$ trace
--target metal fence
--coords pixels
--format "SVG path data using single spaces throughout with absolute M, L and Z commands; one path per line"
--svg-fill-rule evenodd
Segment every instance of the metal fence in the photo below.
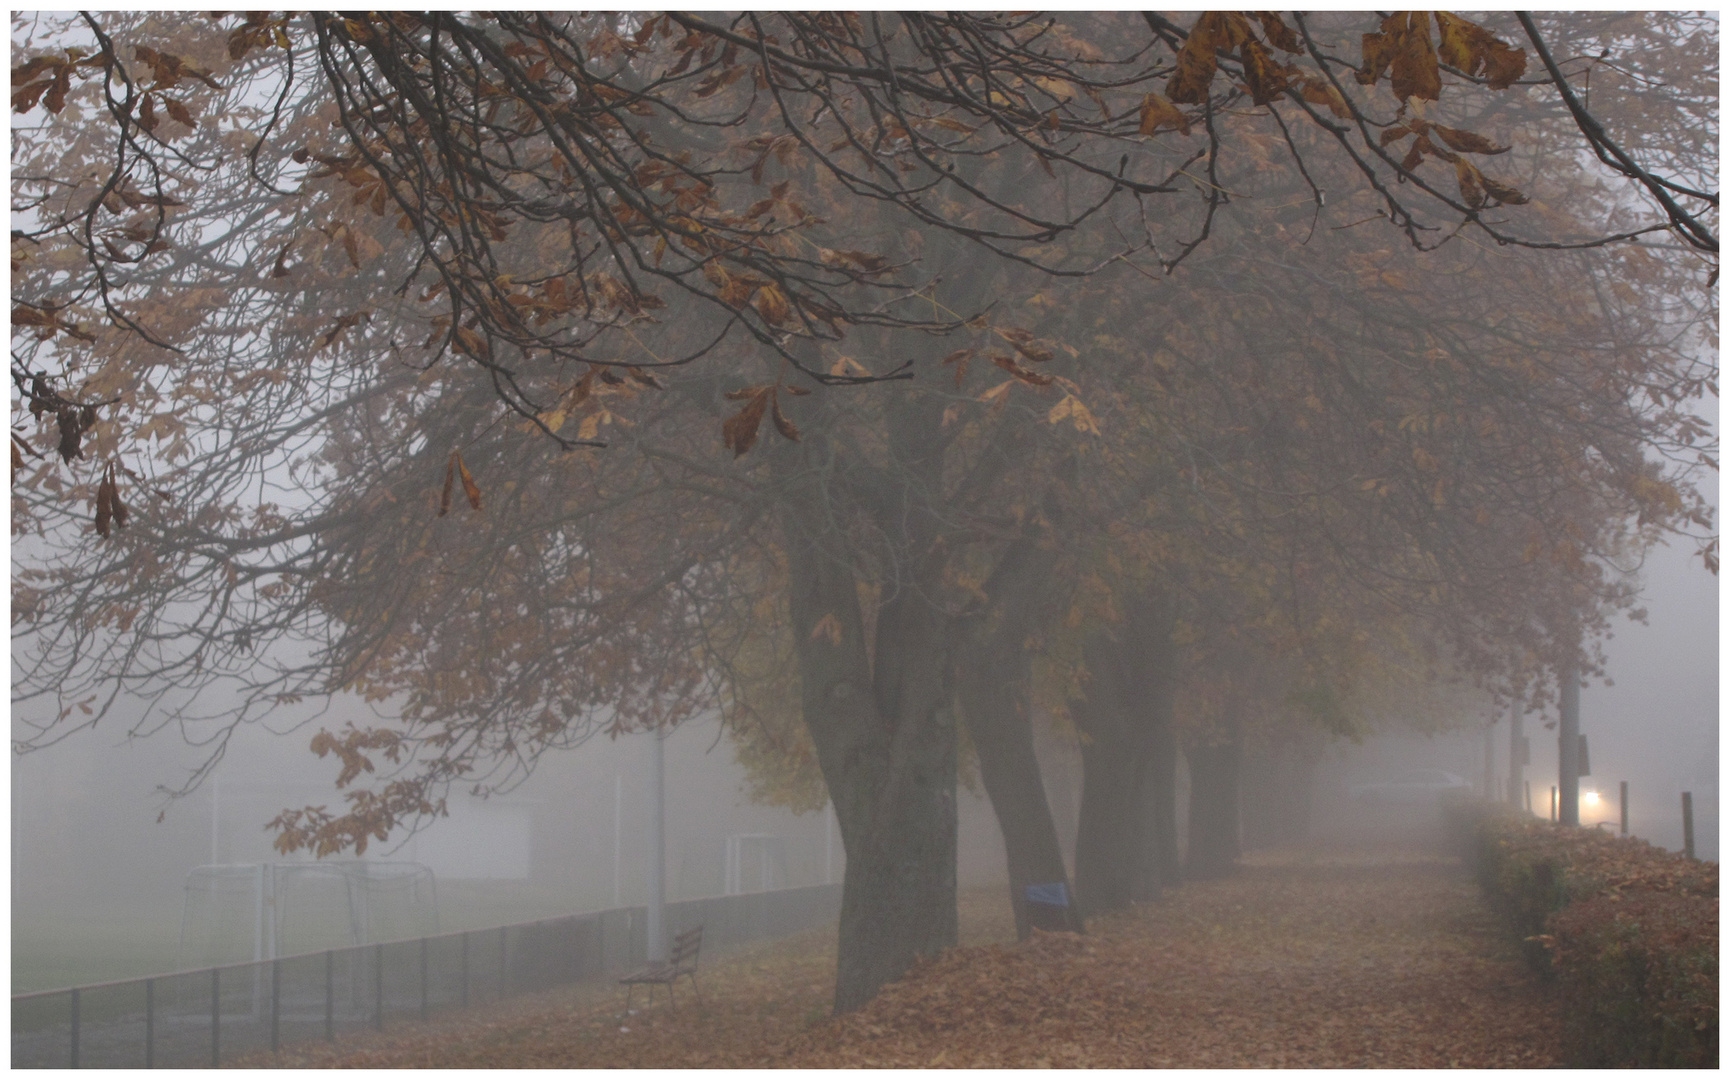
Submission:
M 13 996 L 11 1062 L 12 1068 L 119 1068 L 214 1067 L 241 1057 L 293 1044 L 382 1027 L 393 1021 L 427 1018 L 434 1012 L 608 976 L 644 963 L 646 911 L 640 906 L 559 917 L 532 922 Z M 786 935 L 827 924 L 839 917 L 840 885 L 823 885 L 672 902 L 665 907 L 669 935 L 703 925 L 705 952 Z

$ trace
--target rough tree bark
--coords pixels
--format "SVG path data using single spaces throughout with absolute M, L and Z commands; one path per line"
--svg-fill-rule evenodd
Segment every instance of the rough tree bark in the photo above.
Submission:
M 1076 847 L 1076 891 L 1083 916 L 1127 907 L 1146 888 L 1144 854 L 1150 842 L 1161 843 L 1153 827 L 1152 803 L 1157 790 L 1150 790 L 1149 777 L 1165 768 L 1161 750 L 1170 737 L 1176 674 L 1176 648 L 1171 638 L 1176 608 L 1169 597 L 1154 594 L 1127 602 L 1125 622 L 1113 632 L 1102 632 L 1089 641 L 1084 654 L 1090 677 L 1085 699 L 1073 705 L 1083 740 L 1083 791 Z
M 864 622 L 853 574 L 810 538 L 795 534 L 788 541 L 791 607 L 801 677 L 803 712 L 834 807 L 846 854 L 834 1010 L 841 1014 L 865 1004 L 883 984 L 901 976 L 920 954 L 931 955 L 956 943 L 956 734 L 950 700 L 949 619 L 911 589 L 884 604 L 878 613 L 874 651 L 866 648 Z
M 956 944 L 956 807 L 957 751 L 953 678 L 955 618 L 942 604 L 943 550 L 936 513 L 915 498 L 918 492 L 941 491 L 940 402 L 911 397 L 890 403 L 887 415 L 892 456 L 875 468 L 853 464 L 846 480 L 836 474 L 837 449 L 814 437 L 785 453 L 779 471 L 791 621 L 801 682 L 802 713 L 830 794 L 846 854 L 834 1010 L 841 1014 L 866 1004 L 884 984 L 901 976 L 920 957 Z M 869 631 L 860 586 L 871 559 L 890 566 Z M 873 521 L 869 549 L 855 535 L 861 520 Z
M 1025 891 L 1028 885 L 1062 883 L 1074 897 L 1034 747 L 1030 698 L 1031 665 L 1024 643 L 1038 621 L 1055 557 L 1052 538 L 1030 528 L 1007 549 L 984 588 L 992 606 L 973 622 L 962 646 L 957 671 L 958 696 L 979 760 L 981 777 L 993 806 L 1005 844 L 1011 902 L 1019 937 L 1025 941 L 1033 927 Z M 1041 928 L 1084 931 L 1084 922 L 1074 900 L 1064 909 L 1042 912 L 1051 922 Z M 1057 509 L 1047 504 L 1046 518 L 1057 521 Z
M 1157 900 L 1163 889 L 1180 886 L 1183 879 L 1181 856 L 1178 837 L 1177 794 L 1178 751 L 1175 727 L 1171 720 L 1168 703 L 1166 717 L 1148 737 L 1149 763 L 1142 779 L 1142 818 L 1146 825 L 1137 865 L 1133 897 L 1137 901 Z
M 976 646 L 966 649 L 956 677 L 963 714 L 978 755 L 981 776 L 1004 838 L 1011 901 L 1019 937 L 1025 941 L 1034 926 L 1024 892 L 1029 885 L 1061 883 L 1069 890 L 1068 874 L 1034 750 L 1028 691 L 1028 661 L 1024 652 L 1000 653 L 993 664 Z M 1068 907 L 1043 913 L 1052 921 L 1040 923 L 1041 928 L 1084 932 L 1084 923 L 1073 901 Z

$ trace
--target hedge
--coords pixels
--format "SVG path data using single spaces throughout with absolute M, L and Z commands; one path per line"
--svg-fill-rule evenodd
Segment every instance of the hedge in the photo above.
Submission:
M 1520 939 L 1533 968 L 1558 984 L 1563 1010 L 1564 1053 L 1575 1067 L 1718 1067 L 1718 864 L 1693 860 L 1634 838 L 1618 838 L 1594 829 L 1557 826 L 1498 805 L 1462 801 L 1446 808 L 1449 830 L 1494 907 Z

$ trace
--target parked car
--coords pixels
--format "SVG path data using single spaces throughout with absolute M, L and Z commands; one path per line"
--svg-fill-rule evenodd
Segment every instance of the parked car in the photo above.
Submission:
M 1352 799 L 1368 803 L 1403 805 L 1431 805 L 1448 793 L 1469 794 L 1472 790 L 1471 783 L 1455 774 L 1439 770 L 1414 770 L 1384 781 L 1355 785 L 1350 788 Z

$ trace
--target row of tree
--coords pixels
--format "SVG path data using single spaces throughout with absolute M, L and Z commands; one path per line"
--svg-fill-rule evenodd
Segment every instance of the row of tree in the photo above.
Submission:
M 1717 200 L 1690 160 L 1641 160 L 1635 192 L 1669 184 L 1658 214 L 1588 169 L 1577 118 L 1504 38 L 1443 12 L 1373 19 L 1355 65 L 1339 49 L 1357 19 L 1208 12 L 1186 28 L 1135 13 L 993 16 L 346 15 L 156 15 L 18 25 L 14 189 L 14 696 L 27 748 L 121 712 L 132 734 L 201 719 L 215 758 L 234 727 L 310 698 L 362 697 L 389 718 L 317 733 L 312 749 L 340 759 L 344 807 L 289 810 L 275 823 L 284 850 L 351 851 L 438 815 L 449 784 L 509 785 L 545 751 L 722 708 L 767 771 L 820 776 L 848 851 L 835 1007 L 849 1010 L 955 936 L 956 783 L 966 747 L 1002 824 L 1019 923 L 1028 885 L 1069 881 L 1033 749 L 1036 710 L 1071 725 L 1085 765 L 1072 923 L 1177 881 L 1175 779 L 1180 741 L 1191 765 L 1191 870 L 1215 873 L 1232 859 L 1242 754 L 1308 727 L 1349 732 L 1369 700 L 1449 678 L 1540 701 L 1633 593 L 1614 571 L 1662 531 L 1711 523 L 1688 477 L 1716 448 L 1691 403 L 1715 387 L 1713 299 L 1699 255 Z M 1634 89 L 1658 67 L 1675 102 L 1714 94 L 1715 26 L 1647 15 L 1537 30 L 1532 41 L 1593 73 L 1598 110 L 1643 133 L 1680 111 Z M 1572 61 L 1632 42 L 1665 52 Z

